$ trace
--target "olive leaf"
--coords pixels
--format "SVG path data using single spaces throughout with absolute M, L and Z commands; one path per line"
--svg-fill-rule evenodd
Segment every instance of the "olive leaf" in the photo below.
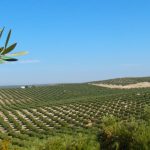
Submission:
M 7 38 L 5 44 L 5 50 L 7 46 L 11 35 L 11 30 L 10 30 L 7 36 Z
M 8 53 L 14 49 L 16 47 L 17 43 L 15 43 L 13 44 L 7 48 L 5 49 L 4 50 L 1 54 L 3 55 Z

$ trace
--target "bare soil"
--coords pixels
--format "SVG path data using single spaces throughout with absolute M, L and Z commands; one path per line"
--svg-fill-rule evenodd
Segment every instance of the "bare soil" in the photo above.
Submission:
M 117 85 L 107 84 L 91 84 L 93 85 L 103 87 L 114 89 L 127 89 L 140 88 L 149 88 L 150 86 L 150 82 L 140 82 L 140 83 L 125 85 L 126 86 L 121 85 Z

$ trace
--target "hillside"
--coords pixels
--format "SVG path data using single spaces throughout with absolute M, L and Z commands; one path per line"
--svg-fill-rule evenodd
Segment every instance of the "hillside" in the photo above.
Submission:
M 101 87 L 94 86 L 89 84 L 62 84 L 60 85 L 35 87 L 24 89 L 18 88 L 0 89 L 0 138 L 3 139 L 7 138 L 11 139 L 13 145 L 22 148 L 31 146 L 35 138 L 44 139 L 54 135 L 62 134 L 83 133 L 89 133 L 94 135 L 99 129 L 100 122 L 102 117 L 108 114 L 114 115 L 124 120 L 128 120 L 129 116 L 133 116 L 136 118 L 140 118 L 143 112 L 145 105 L 150 105 L 150 88 L 140 89 L 132 89 L 128 90 L 116 89 L 109 89 Z M 121 79 L 124 81 L 123 84 L 126 84 L 125 79 Z M 138 78 L 133 82 L 137 82 Z M 117 79 L 117 83 L 119 83 Z
M 92 83 L 97 83 L 106 84 L 119 85 L 123 85 L 134 84 L 142 82 L 150 82 L 150 77 L 131 77 L 133 78 L 130 77 L 126 78 L 119 78 L 106 80 L 100 81 L 89 82 Z

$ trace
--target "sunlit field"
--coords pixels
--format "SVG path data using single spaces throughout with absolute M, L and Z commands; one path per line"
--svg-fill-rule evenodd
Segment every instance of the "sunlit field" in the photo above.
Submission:
M 52 141 L 48 139 L 50 139 L 53 137 L 58 138 L 65 135 L 72 138 L 78 136 L 82 133 L 81 137 L 92 138 L 92 142 L 97 145 L 98 150 L 99 144 L 97 135 L 100 129 L 102 122 L 102 117 L 112 115 L 124 121 L 129 121 L 132 116 L 137 120 L 143 117 L 144 110 L 146 106 L 150 105 L 150 88 L 144 88 L 125 90 L 104 88 L 92 85 L 88 83 L 82 84 L 66 84 L 56 85 L 34 86 L 28 86 L 24 89 L 19 87 L 15 88 L 6 88 L 0 89 L 0 129 L 1 133 L 0 136 L 1 140 L 9 140 L 8 145 L 12 145 L 12 147 L 23 148 L 21 149 L 37 146 L 38 141 Z

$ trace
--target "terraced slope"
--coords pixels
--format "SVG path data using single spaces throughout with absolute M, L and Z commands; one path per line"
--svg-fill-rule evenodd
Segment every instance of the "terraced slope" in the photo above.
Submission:
M 23 147 L 32 144 L 32 139 L 37 138 L 45 138 L 50 136 L 54 134 L 66 133 L 79 132 L 94 132 L 98 130 L 101 120 L 102 116 L 109 114 L 113 114 L 123 119 L 127 120 L 131 115 L 137 117 L 135 118 L 140 118 L 141 115 L 145 106 L 146 105 L 150 105 L 150 88 L 144 89 L 120 90 L 103 88 L 94 86 L 87 84 L 67 84 L 65 85 L 61 85 L 40 87 L 36 87 L 25 89 L 0 89 L 0 138 L 3 139 L 7 137 L 12 139 L 12 144 Z

